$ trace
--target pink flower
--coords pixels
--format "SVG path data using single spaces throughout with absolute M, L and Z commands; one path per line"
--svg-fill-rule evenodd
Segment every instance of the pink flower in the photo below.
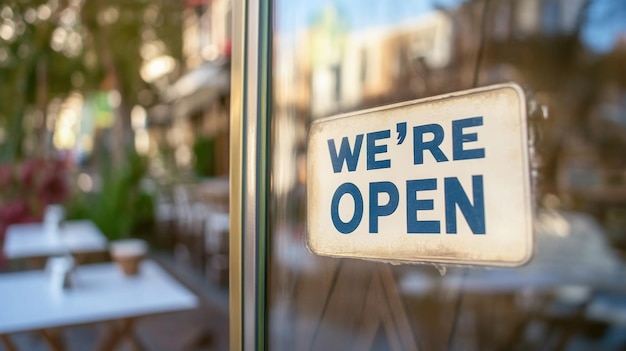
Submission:
M 1 164 L 0 167 L 0 189 L 4 189 L 4 188 L 8 187 L 13 179 L 13 170 L 11 165 L 9 164 Z
M 32 219 L 32 215 L 30 213 L 29 208 L 25 200 L 21 199 L 18 199 L 1 207 L 0 208 L 0 220 L 4 225 L 8 226 L 9 224 L 22 223 L 27 222 Z
M 32 159 L 25 161 L 21 164 L 6 164 L 0 165 L 0 235 L 4 234 L 2 229 L 11 224 L 29 222 L 40 220 L 44 208 L 49 204 L 62 202 L 69 196 L 69 188 L 66 182 L 67 167 L 66 160 L 54 159 Z
M 38 187 L 38 194 L 40 198 L 45 205 L 50 204 L 62 202 L 67 196 L 68 191 L 66 183 L 61 173 L 48 173 L 42 175 L 41 181 Z
M 43 161 L 39 159 L 29 160 L 24 162 L 21 168 L 20 179 L 23 185 L 28 187 L 33 186 L 36 180 L 37 172 L 41 172 L 45 165 Z

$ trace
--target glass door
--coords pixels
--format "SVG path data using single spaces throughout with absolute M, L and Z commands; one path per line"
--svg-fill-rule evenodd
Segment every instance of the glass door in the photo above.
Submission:
M 420 1 L 348 0 L 304 1 L 236 1 L 234 29 L 241 31 L 233 43 L 232 153 L 231 292 L 231 341 L 233 349 L 304 350 L 479 350 L 588 349 L 619 350 L 626 347 L 626 157 L 626 87 L 625 7 L 619 2 L 596 0 L 456 0 Z M 374 261 L 316 256 L 307 249 L 307 135 L 312 122 L 329 116 L 506 82 L 515 82 L 526 90 L 533 187 L 534 257 L 522 268 L 506 268 L 421 263 L 395 265 Z

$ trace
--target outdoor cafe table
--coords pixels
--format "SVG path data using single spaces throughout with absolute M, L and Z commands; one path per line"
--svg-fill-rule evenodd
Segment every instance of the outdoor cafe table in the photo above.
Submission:
M 108 263 L 79 266 L 73 274 L 73 288 L 66 290 L 54 289 L 50 283 L 50 277 L 47 271 L 32 271 L 0 274 L 0 344 L 4 343 L 7 350 L 17 350 L 9 338 L 9 334 L 27 331 L 39 331 L 52 349 L 62 349 L 62 345 L 47 333 L 48 329 L 111 321 L 117 322 L 117 329 L 112 331 L 110 337 L 97 347 L 104 350 L 113 350 L 121 339 L 132 332 L 133 322 L 137 317 L 192 309 L 198 306 L 198 298 L 186 288 L 172 278 L 157 264 L 150 260 L 144 260 L 141 265 L 139 275 L 126 277 L 114 263 Z
M 4 247 L 4 254 L 9 259 L 40 257 L 68 254 L 69 252 L 74 253 L 84 253 L 91 252 L 106 251 L 107 247 L 107 241 L 105 237 L 93 222 L 88 220 L 65 221 L 60 228 L 58 234 L 54 235 L 45 232 L 43 223 L 38 223 L 18 224 L 9 226 L 7 230 Z

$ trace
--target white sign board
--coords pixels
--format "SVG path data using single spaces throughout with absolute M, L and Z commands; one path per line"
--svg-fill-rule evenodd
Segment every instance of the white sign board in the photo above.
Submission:
M 531 258 L 533 245 L 530 178 L 527 136 L 525 95 L 516 84 L 505 84 L 466 91 L 317 120 L 311 125 L 308 142 L 307 173 L 307 245 L 312 252 L 321 255 L 394 261 L 450 263 L 507 266 L 521 265 Z

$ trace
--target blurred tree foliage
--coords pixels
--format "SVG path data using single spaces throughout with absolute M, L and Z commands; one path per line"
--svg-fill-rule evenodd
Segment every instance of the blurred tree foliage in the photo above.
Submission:
M 121 100 L 116 112 L 116 130 L 113 144 L 117 150 L 112 150 L 119 156 L 123 155 L 125 146 L 131 143 L 130 108 L 136 104 L 147 106 L 155 102 L 156 89 L 141 79 L 140 69 L 144 61 L 160 55 L 167 55 L 179 61 L 182 54 L 182 1 L 154 0 L 112 0 L 102 1 L 72 0 L 4 0 L 0 6 L 0 131 L 0 160 L 10 161 L 22 157 L 25 133 L 32 132 L 36 141 L 34 153 L 44 153 L 48 147 L 46 139 L 46 126 L 51 123 L 46 115 L 48 104 L 56 98 L 64 98 L 73 91 L 79 91 L 85 96 L 98 90 L 118 90 Z

